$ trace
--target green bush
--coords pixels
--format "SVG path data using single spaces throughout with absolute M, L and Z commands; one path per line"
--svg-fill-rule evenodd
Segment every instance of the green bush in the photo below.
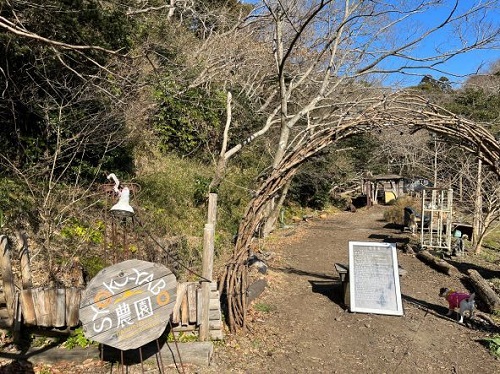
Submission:
M 0 177 L 0 227 L 14 227 L 18 226 L 25 227 L 26 222 L 35 228 L 38 225 L 35 207 L 35 199 L 27 193 L 26 189 L 23 183 L 10 178 Z
M 93 341 L 86 338 L 83 332 L 83 327 L 78 327 L 80 328 L 75 329 L 62 345 L 63 347 L 71 350 L 77 347 L 86 348 L 96 343 L 93 342 Z
M 98 272 L 108 266 L 102 257 L 96 256 L 91 256 L 89 257 L 82 257 L 80 261 L 81 261 L 84 271 L 88 276 L 89 278 L 90 279 L 96 276 Z
M 500 335 L 494 335 L 494 337 L 482 339 L 487 343 L 490 353 L 493 355 L 498 358 L 500 358 Z

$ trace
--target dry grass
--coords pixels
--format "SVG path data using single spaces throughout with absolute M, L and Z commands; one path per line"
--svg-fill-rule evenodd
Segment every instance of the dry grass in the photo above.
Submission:
M 421 203 L 419 199 L 409 196 L 404 196 L 399 198 L 393 203 L 391 207 L 384 212 L 384 219 L 388 222 L 395 224 L 403 224 L 404 218 L 404 207 L 412 207 L 419 212 Z

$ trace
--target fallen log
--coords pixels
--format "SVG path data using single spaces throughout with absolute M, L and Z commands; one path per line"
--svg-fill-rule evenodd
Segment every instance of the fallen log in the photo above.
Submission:
M 477 295 L 478 295 L 482 302 L 483 301 L 487 308 L 487 312 L 490 313 L 500 312 L 500 297 L 496 293 L 489 285 L 486 281 L 477 271 L 473 269 L 469 269 L 468 271 L 470 281 L 473 285 Z
M 437 270 L 446 274 L 449 275 L 458 270 L 456 268 L 445 261 L 437 258 L 430 253 L 426 250 L 422 250 L 417 253 L 416 256 L 418 258 L 422 261 L 426 263 Z

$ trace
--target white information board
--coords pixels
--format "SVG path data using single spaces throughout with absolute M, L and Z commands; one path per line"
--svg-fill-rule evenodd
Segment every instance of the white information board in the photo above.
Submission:
M 350 312 L 358 312 L 395 315 L 403 315 L 396 247 L 394 243 L 360 242 L 353 241 L 349 243 L 349 271 L 350 293 Z

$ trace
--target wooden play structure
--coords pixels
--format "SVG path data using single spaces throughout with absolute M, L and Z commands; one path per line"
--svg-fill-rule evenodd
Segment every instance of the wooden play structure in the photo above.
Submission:
M 432 249 L 447 252 L 451 252 L 452 225 L 453 211 L 453 189 L 425 188 L 422 192 L 421 218 L 420 227 L 420 237 L 421 247 L 425 249 Z

